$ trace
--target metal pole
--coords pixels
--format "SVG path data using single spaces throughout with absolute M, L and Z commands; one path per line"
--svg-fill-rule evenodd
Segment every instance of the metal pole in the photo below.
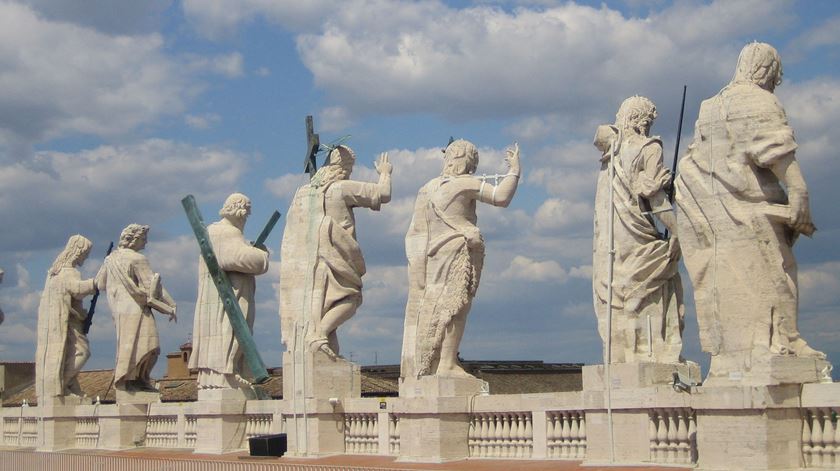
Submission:
M 609 437 L 610 462 L 615 462 L 614 437 L 612 414 L 612 380 L 611 376 L 612 338 L 612 311 L 613 289 L 613 271 L 615 254 L 614 243 L 614 214 L 615 210 L 614 195 L 615 159 L 617 155 L 617 146 L 621 142 L 622 130 L 619 129 L 617 139 L 612 143 L 609 165 L 609 194 L 610 206 L 608 220 L 608 237 L 609 241 L 608 260 L 607 314 L 607 337 L 605 359 L 606 402 Z

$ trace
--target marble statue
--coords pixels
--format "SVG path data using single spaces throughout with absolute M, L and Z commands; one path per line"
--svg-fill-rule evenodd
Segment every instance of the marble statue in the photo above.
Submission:
M 766 43 L 752 43 L 744 47 L 739 56 L 734 77 L 718 94 L 702 102 L 695 128 L 694 139 L 680 163 L 676 183 L 676 202 L 679 209 L 678 227 L 687 270 L 693 283 L 702 349 L 712 355 L 709 377 L 745 378 L 765 369 L 773 359 L 780 356 L 823 359 L 826 355 L 811 348 L 800 335 L 797 326 L 798 304 L 797 267 L 792 248 L 799 234 L 809 235 L 815 230 L 810 215 L 808 189 L 795 156 L 797 145 L 783 107 L 773 92 L 782 81 L 782 66 L 779 53 Z
M 117 247 L 105 260 L 96 277 L 96 284 L 100 290 L 105 290 L 116 328 L 117 344 L 114 386 L 117 391 L 156 391 L 149 376 L 160 353 L 159 336 L 152 310 L 156 310 L 168 316 L 170 321 L 176 321 L 176 303 L 161 284 L 160 275 L 153 272 L 147 258 L 139 252 L 146 246 L 149 226 L 130 223 L 122 232 Z
M 200 257 L 198 272 L 198 295 L 196 303 L 192 341 L 192 353 L 189 360 L 189 368 L 198 370 L 198 389 L 233 388 L 243 389 L 248 383 L 240 376 L 243 372 L 242 353 L 221 299 L 204 261 Z M 242 193 L 234 193 L 227 198 L 219 213 L 221 220 L 207 226 L 210 241 L 221 269 L 225 270 L 248 326 L 252 329 L 255 315 L 255 276 L 265 273 L 268 269 L 269 255 L 264 246 L 254 247 L 244 238 L 243 231 L 247 219 L 251 212 L 251 201 Z
M 675 217 L 666 192 L 671 183 L 671 173 L 663 164 L 661 138 L 649 136 L 650 127 L 657 116 L 655 104 L 646 97 L 632 96 L 622 103 L 616 116 L 616 125 L 602 125 L 597 130 L 594 144 L 602 153 L 596 191 L 593 248 L 593 296 L 599 331 L 603 342 L 607 342 L 608 273 L 609 263 L 609 213 L 614 207 L 613 240 L 614 253 L 612 292 L 612 338 L 611 363 L 640 362 L 676 363 L 680 361 L 684 312 L 681 281 L 678 269 L 680 254 Z M 610 160 L 614 165 L 614 177 L 612 181 L 613 201 L 610 201 Z M 658 220 L 667 230 L 671 238 L 665 238 L 656 225 Z
M 484 258 L 484 241 L 477 226 L 476 203 L 480 202 L 507 208 L 515 193 L 520 177 L 519 149 L 517 144 L 507 151 L 506 161 L 510 168 L 496 185 L 473 175 L 477 168 L 479 155 L 475 145 L 465 140 L 456 140 L 446 147 L 442 175 L 431 180 L 419 190 L 414 207 L 413 217 L 405 241 L 409 270 L 409 294 L 406 309 L 401 368 L 401 378 L 415 379 L 424 376 L 459 377 L 473 378 L 461 368 L 458 358 L 459 345 L 464 332 L 467 315 L 478 286 Z
M 319 351 L 334 359 L 340 353 L 336 329 L 353 316 L 362 302 L 362 278 L 366 269 L 361 250 L 356 238 L 354 208 L 361 207 L 379 211 L 381 205 L 390 201 L 392 166 L 386 153 L 381 154 L 375 166 L 380 178 L 376 184 L 349 180 L 356 154 L 348 147 L 341 144 L 330 152 L 327 164 L 316 172 L 311 181 L 297 190 L 288 212 L 281 250 L 280 288 L 281 298 L 281 331 L 288 351 L 295 351 L 296 326 L 310 352 Z
M 73 235 L 69 239 L 65 247 L 50 267 L 41 296 L 38 311 L 36 358 L 36 394 L 42 404 L 52 398 L 65 396 L 78 397 L 83 396 L 77 377 L 82 368 L 90 356 L 89 343 L 82 327 L 88 312 L 82 306 L 83 297 L 94 294 L 96 288 L 93 279 L 83 280 L 78 269 L 89 255 L 92 245 L 88 239 L 80 235 Z

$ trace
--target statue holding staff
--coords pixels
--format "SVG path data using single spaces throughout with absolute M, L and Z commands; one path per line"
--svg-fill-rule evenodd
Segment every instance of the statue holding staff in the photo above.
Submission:
M 96 287 L 93 279 L 82 280 L 78 269 L 89 255 L 92 245 L 88 239 L 80 235 L 73 235 L 69 239 L 65 247 L 50 267 L 41 296 L 38 311 L 37 343 L 35 360 L 36 368 L 36 394 L 39 400 L 44 402 L 49 398 L 65 396 L 83 396 L 77 377 L 90 355 L 89 342 L 83 330 L 83 326 L 87 313 L 82 304 L 83 298 L 94 293 Z

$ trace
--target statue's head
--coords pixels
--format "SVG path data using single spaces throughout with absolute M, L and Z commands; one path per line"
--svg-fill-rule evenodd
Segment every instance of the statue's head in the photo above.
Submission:
M 311 182 L 312 187 L 326 189 L 334 182 L 340 180 L 348 179 L 352 171 L 356 159 L 355 154 L 352 149 L 344 145 L 339 145 L 331 150 L 329 156 L 325 165 L 317 171 Z
M 458 175 L 471 174 L 476 171 L 479 160 L 478 150 L 473 143 L 462 139 L 458 139 L 449 144 L 445 150 L 444 155 L 444 167 L 442 173 L 443 176 L 453 176 Z
M 149 225 L 129 224 L 121 233 L 118 245 L 121 248 L 127 248 L 135 250 L 140 250 L 145 247 L 147 240 L 147 236 L 149 229 Z
M 654 121 L 658 116 L 655 104 L 649 99 L 645 97 L 636 95 L 628 98 L 623 101 L 616 115 L 616 127 L 622 130 L 630 130 L 642 135 L 647 136 Z
M 50 276 L 54 276 L 58 274 L 62 268 L 80 266 L 85 261 L 89 254 L 92 247 L 91 241 L 83 236 L 79 235 L 72 235 L 69 239 L 65 247 L 54 262 L 48 272 Z
M 251 202 L 248 197 L 241 193 L 234 193 L 228 196 L 219 212 L 219 215 L 224 218 L 230 218 L 244 220 L 251 214 Z
M 753 83 L 766 90 L 773 92 L 775 88 L 782 83 L 783 70 L 781 60 L 779 55 L 775 48 L 766 43 L 753 42 L 745 46 L 740 53 L 733 82 L 748 82 Z

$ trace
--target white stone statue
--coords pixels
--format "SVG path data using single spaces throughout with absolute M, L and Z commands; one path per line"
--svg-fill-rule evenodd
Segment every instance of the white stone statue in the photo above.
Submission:
M 36 394 L 42 404 L 55 397 L 68 396 L 83 397 L 77 376 L 90 356 L 89 343 L 83 331 L 83 326 L 87 313 L 82 304 L 83 298 L 95 292 L 94 279 L 82 280 L 77 268 L 83 264 L 90 252 L 92 245 L 88 239 L 80 235 L 73 235 L 69 239 L 64 249 L 50 267 L 41 296 L 38 311 L 37 342 L 35 362 L 36 366 Z
M 114 386 L 117 391 L 142 391 L 157 392 L 149 377 L 160 353 L 159 338 L 153 309 L 167 315 L 170 321 L 176 321 L 176 303 L 161 284 L 160 275 L 153 272 L 147 258 L 140 252 L 146 245 L 149 226 L 130 224 L 121 233 L 117 249 L 107 256 L 95 279 L 98 289 L 106 291 L 110 309 L 116 326 L 117 344 Z
M 233 388 L 245 389 L 248 383 L 240 376 L 243 372 L 243 356 L 220 297 L 204 260 L 199 257 L 198 296 L 195 309 L 192 351 L 189 362 L 189 368 L 198 370 L 198 389 Z M 247 219 L 251 212 L 251 201 L 242 193 L 234 193 L 227 198 L 218 214 L 223 218 L 207 227 L 209 238 L 220 267 L 227 274 L 241 310 L 250 329 L 253 329 L 255 314 L 255 276 L 265 273 L 268 268 L 269 254 L 265 247 L 254 247 L 244 238 L 243 231 Z
M 519 182 L 520 168 L 518 144 L 508 150 L 506 161 L 510 168 L 497 185 L 473 176 L 478 164 L 478 151 L 472 143 L 457 139 L 446 148 L 442 175 L 431 180 L 418 191 L 413 216 L 405 242 L 409 268 L 409 295 L 406 308 L 401 367 L 401 377 L 413 379 L 429 376 L 473 378 L 461 368 L 458 358 L 459 345 L 464 332 L 467 316 L 478 286 L 484 258 L 484 241 L 477 226 L 476 203 L 481 202 L 506 208 L 512 200 Z
M 657 114 L 655 104 L 646 97 L 632 96 L 622 103 L 616 116 L 616 125 L 602 125 L 597 130 L 594 144 L 602 152 L 601 165 L 596 191 L 593 246 L 593 297 L 599 332 L 603 341 L 607 342 L 608 271 L 609 267 L 609 213 L 614 207 L 613 238 L 614 253 L 612 290 L 612 338 L 611 363 L 640 362 L 675 363 L 681 361 L 683 318 L 682 286 L 678 269 L 680 254 L 675 218 L 666 191 L 671 181 L 671 172 L 663 165 L 662 144 L 658 137 L 649 137 L 649 131 Z M 667 228 L 671 238 L 665 238 L 656 227 L 657 220 Z M 612 181 L 612 203 L 610 199 L 610 160 L 614 163 L 614 177 Z
M 811 348 L 801 337 L 797 327 L 798 304 L 797 267 L 792 247 L 799 233 L 809 235 L 814 231 L 809 208 L 808 190 L 795 155 L 797 144 L 783 108 L 773 92 L 782 80 L 782 65 L 777 51 L 766 43 L 751 43 L 741 50 L 733 80 L 716 95 L 702 102 L 692 144 L 680 162 L 676 181 L 679 233 L 686 266 L 693 283 L 702 349 L 711 354 L 710 377 L 746 378 L 766 368 L 773 357 L 786 356 L 823 359 L 826 355 Z
M 280 288 L 281 298 L 281 326 L 283 339 L 288 351 L 295 351 L 296 326 L 310 352 L 319 351 L 334 359 L 339 353 L 339 345 L 336 333 L 337 328 L 355 314 L 362 301 L 362 278 L 366 270 L 361 250 L 356 238 L 354 208 L 361 207 L 379 211 L 381 204 L 390 202 L 392 169 L 387 153 L 381 154 L 375 166 L 380 178 L 377 184 L 348 180 L 355 160 L 355 155 L 349 147 L 341 145 L 331 151 L 327 164 L 316 172 L 311 181 L 297 190 L 288 212 L 281 250 Z

